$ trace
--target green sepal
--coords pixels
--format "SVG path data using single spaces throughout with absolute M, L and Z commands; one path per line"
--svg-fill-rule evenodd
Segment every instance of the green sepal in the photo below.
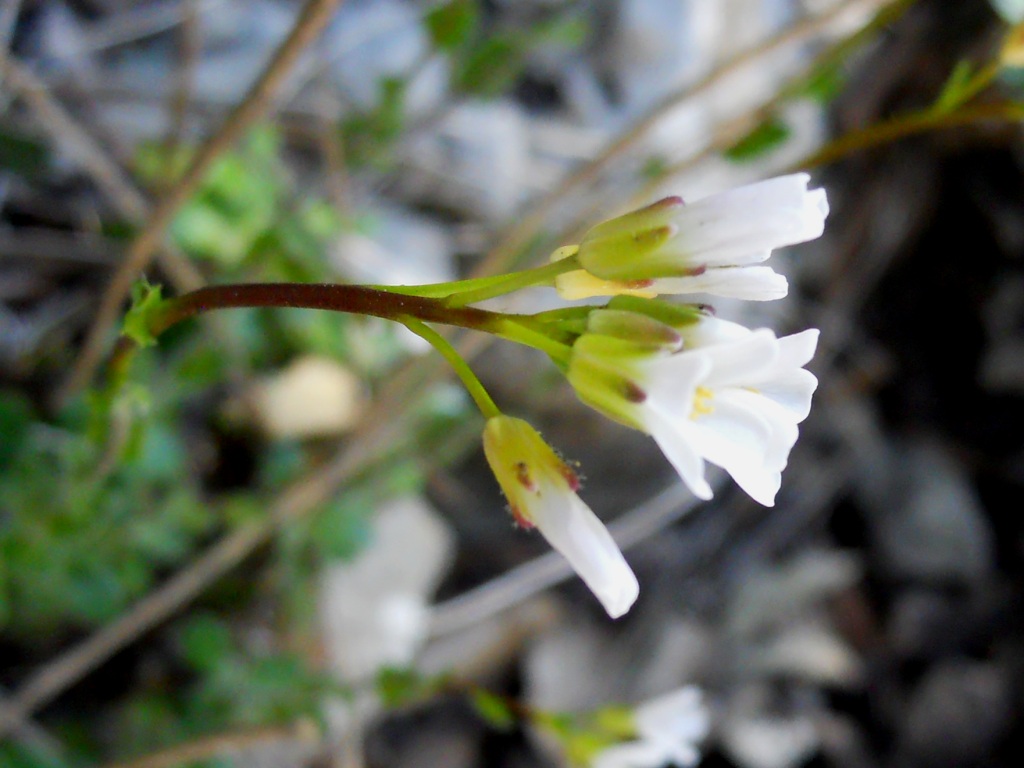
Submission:
M 590 333 L 613 337 L 657 349 L 676 351 L 682 347 L 682 337 L 674 328 L 647 315 L 620 309 L 594 309 L 588 316 L 587 329 Z
M 647 396 L 642 383 L 637 380 L 639 371 L 637 363 L 649 358 L 670 353 L 659 348 L 611 336 L 588 333 L 580 337 L 574 345 L 569 367 L 566 373 L 567 379 L 581 401 L 615 421 L 641 431 L 645 431 L 640 408 Z
M 156 337 L 153 330 L 156 326 L 156 321 L 165 303 L 162 294 L 161 286 L 149 284 L 145 279 L 136 283 L 132 289 L 132 306 L 126 314 L 122 324 L 122 334 L 131 339 L 141 348 L 156 345 Z
M 564 745 L 566 756 L 571 764 L 575 766 L 590 766 L 601 752 L 617 744 L 618 741 L 603 734 L 587 730 L 577 730 L 564 739 Z
M 689 267 L 670 254 L 659 254 L 679 231 L 672 220 L 684 204 L 680 197 L 668 197 L 644 207 L 597 224 L 585 234 L 580 244 L 576 260 L 589 273 L 604 280 L 634 281 L 685 274 Z
M 608 309 L 620 310 L 634 313 L 645 316 L 678 330 L 698 322 L 705 314 L 700 306 L 692 304 L 677 304 L 665 300 L 622 295 L 612 298 L 606 305 Z
M 598 731 L 621 740 L 631 740 L 637 737 L 637 728 L 634 708 L 620 705 L 610 705 L 597 710 L 592 713 L 593 723 Z
M 585 270 L 595 276 L 607 280 L 633 281 L 668 276 L 673 273 L 667 264 L 653 257 L 676 233 L 676 228 L 670 224 L 647 228 L 639 228 L 612 232 L 608 234 L 588 235 L 580 245 L 578 261 Z

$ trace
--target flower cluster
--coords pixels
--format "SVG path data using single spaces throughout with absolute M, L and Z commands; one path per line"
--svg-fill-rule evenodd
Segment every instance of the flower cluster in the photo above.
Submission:
M 696 496 L 709 500 L 713 493 L 703 474 L 705 460 L 724 468 L 753 499 L 767 506 L 773 505 L 790 450 L 798 437 L 797 424 L 807 417 L 817 379 L 803 367 L 812 358 L 817 342 L 817 329 L 779 338 L 769 329 L 750 330 L 741 325 L 706 316 L 679 330 L 682 341 L 681 350 L 653 349 L 642 339 L 628 339 L 596 333 L 584 333 L 574 344 L 567 377 L 582 401 L 612 418 L 650 434 Z
M 711 499 L 712 489 L 705 477 L 706 462 L 722 467 L 746 493 L 763 505 L 773 505 L 800 423 L 807 417 L 817 380 L 805 367 L 815 352 L 819 332 L 813 329 L 782 337 L 765 328 L 755 330 L 715 317 L 703 305 L 670 303 L 657 295 L 699 293 L 754 300 L 771 300 L 787 295 L 786 279 L 762 264 L 775 248 L 807 241 L 821 235 L 828 210 L 824 189 L 808 189 L 809 176 L 797 174 L 765 181 L 686 204 L 674 197 L 602 223 L 587 232 L 578 245 L 561 247 L 552 258 L 553 284 L 564 298 L 612 297 L 603 305 L 585 307 L 577 314 L 550 315 L 559 343 L 547 348 L 581 401 L 612 419 L 651 435 L 692 492 L 701 499 Z M 483 436 L 487 458 L 520 524 L 537 527 L 569 561 L 614 618 L 626 612 L 638 594 L 637 581 L 605 528 L 578 496 L 576 476 L 527 423 L 505 416 L 492 416 Z M 630 748 L 642 752 L 653 748 L 645 741 Z
M 787 280 L 769 267 L 759 265 L 768 259 L 773 249 L 814 239 L 822 234 L 828 207 L 824 189 L 808 190 L 809 177 L 803 173 L 771 179 L 707 197 L 688 205 L 679 197 L 668 197 L 649 206 L 599 224 L 586 233 L 575 254 L 581 269 L 559 276 L 555 284 L 563 298 L 575 299 L 606 295 L 629 294 L 651 297 L 661 294 L 686 294 L 703 293 L 757 301 L 780 299 L 788 293 Z M 570 252 L 562 248 L 556 254 L 562 258 Z
M 800 424 L 807 417 L 817 381 L 804 367 L 814 354 L 818 336 L 816 329 L 779 338 L 769 329 L 752 330 L 714 317 L 704 305 L 671 303 L 657 296 L 698 293 L 761 301 L 780 298 L 789 291 L 785 278 L 763 264 L 774 249 L 820 236 L 829 209 L 823 189 L 810 189 L 808 175 L 794 173 L 688 203 L 674 196 L 594 226 L 578 243 L 558 248 L 549 264 L 517 272 L 430 285 L 408 286 L 284 283 L 259 283 L 207 286 L 167 300 L 150 288 L 139 291 L 110 364 L 113 394 L 124 381 L 132 354 L 174 325 L 200 313 L 235 307 L 302 307 L 367 315 L 399 322 L 436 348 L 452 367 L 487 420 L 483 439 L 486 457 L 509 502 L 514 517 L 523 527 L 536 527 L 569 562 L 614 618 L 627 612 L 638 595 L 637 581 L 609 532 L 579 496 L 577 475 L 527 422 L 503 414 L 460 353 L 431 324 L 440 323 L 489 333 L 545 352 L 560 369 L 581 400 L 608 417 L 652 436 L 693 493 L 704 500 L 713 494 L 704 472 L 708 462 L 724 469 L 755 501 L 772 506 Z M 474 305 L 531 286 L 552 286 L 565 298 L 609 297 L 603 304 L 567 307 L 527 316 L 496 312 Z
M 591 768 L 660 768 L 665 765 L 674 765 L 682 768 L 696 764 L 700 756 L 696 744 L 706 737 L 710 723 L 708 713 L 703 703 L 700 690 L 693 686 L 687 686 L 643 703 L 632 711 L 632 738 L 603 748 L 590 761 Z

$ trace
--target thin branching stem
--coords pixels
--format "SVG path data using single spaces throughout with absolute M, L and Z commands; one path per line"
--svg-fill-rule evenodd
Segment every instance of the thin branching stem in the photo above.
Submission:
M 405 317 L 400 320 L 413 332 L 431 344 L 445 359 L 457 374 L 485 418 L 490 418 L 501 415 L 501 412 L 479 379 L 474 373 L 466 361 L 444 337 L 426 324 L 413 317 Z
M 249 91 L 198 151 L 186 171 L 158 202 L 144 227 L 132 243 L 124 259 L 105 290 L 82 349 L 67 378 L 56 394 L 55 402 L 59 407 L 89 382 L 102 361 L 108 336 L 120 313 L 122 304 L 133 283 L 150 262 L 176 213 L 198 188 L 216 159 L 234 144 L 253 124 L 270 110 L 276 96 L 299 57 L 318 36 L 332 16 L 341 0 L 308 0 L 290 34 L 278 49 Z

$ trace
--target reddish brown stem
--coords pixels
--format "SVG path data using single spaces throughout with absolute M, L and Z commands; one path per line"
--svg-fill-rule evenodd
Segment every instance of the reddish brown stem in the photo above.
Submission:
M 150 329 L 155 337 L 171 326 L 196 315 L 212 310 L 243 307 L 283 307 L 317 309 L 359 314 L 397 320 L 404 316 L 411 316 L 425 322 L 434 322 L 461 327 L 494 332 L 508 316 L 471 307 L 449 307 L 441 299 L 412 296 L 360 286 L 335 284 L 274 283 L 254 283 L 204 287 L 169 301 Z

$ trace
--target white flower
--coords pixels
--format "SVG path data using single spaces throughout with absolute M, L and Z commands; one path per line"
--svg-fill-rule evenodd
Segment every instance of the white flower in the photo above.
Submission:
M 690 766 L 696 763 L 700 756 L 695 744 L 706 736 L 709 729 L 709 717 L 698 688 L 689 686 L 661 696 L 637 707 L 634 712 L 634 721 L 637 738 L 632 741 L 616 744 L 600 751 L 591 762 L 591 768 L 660 768 L 665 765 Z
M 601 295 L 627 294 L 643 296 L 662 294 L 705 293 L 752 300 L 773 300 L 787 295 L 787 280 L 767 266 L 755 266 L 768 259 L 773 249 L 814 239 L 822 234 L 829 207 L 824 189 L 808 189 L 809 175 L 795 174 L 767 180 L 684 204 L 681 198 L 671 197 L 595 226 L 585 235 L 575 255 L 582 269 L 566 273 L 556 278 L 556 287 L 564 298 L 575 299 Z M 557 256 L 564 257 L 569 251 L 560 248 Z
M 486 458 L 509 502 L 513 516 L 523 527 L 537 527 L 551 545 L 562 554 L 599 600 L 612 618 L 617 618 L 627 612 L 638 596 L 639 588 L 636 578 L 607 529 L 576 493 L 579 483 L 576 475 L 528 423 L 520 419 L 502 415 L 490 418 L 485 426 L 483 441 Z
M 779 339 L 768 329 L 753 331 L 734 323 L 707 317 L 677 330 L 683 338 L 683 350 L 677 353 L 599 334 L 586 333 L 575 342 L 567 376 L 581 400 L 611 417 L 650 434 L 696 496 L 708 500 L 713 494 L 704 476 L 705 460 L 724 468 L 753 499 L 769 507 L 773 504 L 790 451 L 798 436 L 798 424 L 806 418 L 818 379 L 803 368 L 813 355 L 819 332 L 813 329 Z

